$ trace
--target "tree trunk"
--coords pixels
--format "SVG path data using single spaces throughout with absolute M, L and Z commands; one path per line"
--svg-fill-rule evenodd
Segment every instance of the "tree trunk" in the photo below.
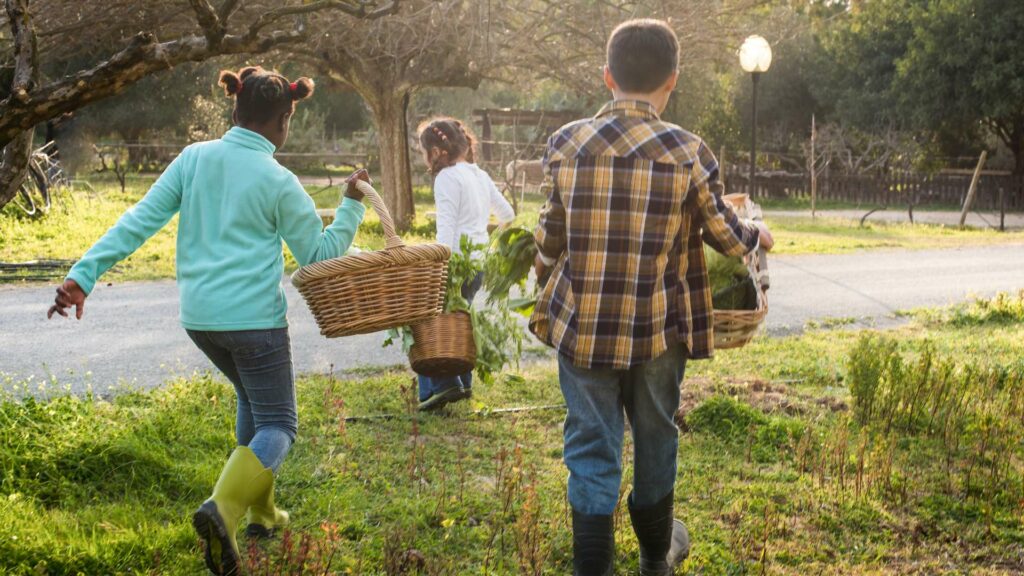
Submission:
M 381 171 L 381 192 L 398 229 L 404 231 L 408 229 L 415 215 L 410 165 L 410 159 L 408 139 L 409 135 L 407 116 L 411 93 L 407 90 L 388 94 L 378 94 L 373 97 L 364 96 L 370 107 L 378 134 L 378 147 Z
M 31 148 L 33 131 L 29 130 L 19 135 L 4 147 L 0 159 L 0 209 L 7 205 L 17 193 L 26 175 Z

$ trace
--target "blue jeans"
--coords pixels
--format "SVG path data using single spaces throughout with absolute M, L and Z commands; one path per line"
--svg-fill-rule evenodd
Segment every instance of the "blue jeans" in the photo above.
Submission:
M 236 439 L 238 446 L 249 446 L 265 467 L 276 471 L 289 451 L 297 432 L 297 409 L 288 328 L 279 329 L 235 331 L 204 331 L 186 330 L 190 338 L 235 387 L 237 398 Z
M 679 405 L 680 393 L 687 357 L 685 346 L 677 345 L 652 361 L 624 370 L 578 368 L 564 355 L 559 355 L 559 381 L 567 406 L 567 415 L 564 425 L 564 460 L 569 470 L 568 497 L 573 510 L 590 515 L 611 515 L 618 501 L 621 480 L 624 416 L 629 418 L 634 447 L 633 505 L 639 508 L 655 505 L 672 490 L 675 482 L 678 432 L 674 417 Z
M 422 402 L 434 395 L 454 387 L 460 387 L 465 390 L 470 390 L 472 385 L 472 369 L 469 372 L 456 376 L 434 378 L 425 376 L 418 376 L 419 392 L 419 400 Z M 462 296 L 472 304 L 473 299 L 481 287 L 484 273 L 480 272 L 473 279 L 462 286 Z

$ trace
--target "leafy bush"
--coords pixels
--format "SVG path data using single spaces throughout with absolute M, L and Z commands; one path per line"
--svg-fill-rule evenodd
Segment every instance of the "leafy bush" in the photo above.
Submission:
M 768 462 L 778 460 L 783 453 L 796 444 L 806 432 L 808 426 L 792 418 L 775 416 L 769 417 L 754 407 L 727 396 L 714 396 L 704 402 L 687 415 L 686 422 L 691 430 L 712 435 L 724 441 L 738 443 L 742 442 L 749 443 L 750 457 L 760 462 Z
M 764 425 L 757 429 L 752 448 L 752 457 L 759 462 L 767 462 L 776 460 L 799 442 L 803 435 L 807 433 L 807 424 L 791 418 L 773 417 Z
M 850 352 L 847 367 L 846 381 L 849 387 L 853 401 L 855 415 L 859 423 L 864 424 L 870 419 L 874 406 L 875 396 L 887 359 L 897 346 L 896 342 L 884 336 L 866 332 L 861 337 Z
M 976 299 L 967 305 L 955 308 L 949 322 L 956 326 L 968 326 L 979 325 L 1024 323 L 1024 290 L 1020 290 L 1015 296 L 1002 292 L 998 293 L 993 299 Z
M 916 358 L 904 358 L 892 339 L 865 335 L 858 342 L 848 359 L 848 378 L 857 421 L 868 437 L 929 441 L 938 445 L 950 471 L 959 471 L 965 491 L 975 489 L 976 476 L 986 475 L 981 489 L 992 494 L 1005 492 L 1023 479 L 1019 465 L 1021 438 L 1024 434 L 1024 366 L 989 366 L 971 363 L 958 364 L 947 358 L 937 358 L 932 344 L 926 341 Z
M 1008 325 L 1024 323 L 1024 290 L 1020 290 L 1016 295 L 1001 292 L 990 298 L 977 298 L 965 304 L 960 304 L 950 307 L 936 310 L 928 309 L 914 311 L 909 314 L 921 319 L 930 324 L 948 324 L 959 327 L 999 325 Z
M 748 405 L 726 396 L 714 396 L 705 401 L 686 416 L 686 423 L 691 430 L 704 433 L 710 434 L 727 441 L 733 441 L 746 439 L 753 428 L 759 427 L 768 423 L 768 418 L 763 413 Z

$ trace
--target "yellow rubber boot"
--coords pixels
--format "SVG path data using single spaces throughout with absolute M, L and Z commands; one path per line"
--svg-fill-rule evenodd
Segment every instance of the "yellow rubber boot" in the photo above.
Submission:
M 245 515 L 248 508 L 260 500 L 273 485 L 273 471 L 264 467 L 250 448 L 241 446 L 235 449 L 223 469 L 214 489 L 213 494 L 193 515 L 193 525 L 197 534 L 205 543 L 205 563 L 212 573 L 223 576 L 239 574 L 239 553 L 235 535 L 239 522 Z
M 289 516 L 287 512 L 276 507 L 274 501 L 274 488 L 273 481 L 266 492 L 257 502 L 252 504 L 249 510 L 249 517 L 246 535 L 255 538 L 266 538 L 271 537 L 275 528 L 288 524 Z

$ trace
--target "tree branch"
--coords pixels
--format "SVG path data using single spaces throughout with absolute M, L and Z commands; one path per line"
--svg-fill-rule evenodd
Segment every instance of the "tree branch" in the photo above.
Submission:
M 229 20 L 239 6 L 239 0 L 225 0 L 218 12 L 218 16 L 223 25 L 226 26 Z
M 357 17 L 378 18 L 398 9 L 401 0 L 391 0 L 382 5 L 366 0 L 326 0 L 269 11 L 260 17 L 248 30 L 238 34 L 227 34 L 223 20 L 214 10 L 208 0 L 189 0 L 203 31 L 202 36 L 194 34 L 159 44 L 151 32 L 138 33 L 125 48 L 93 67 L 31 90 L 36 81 L 23 81 L 20 85 L 23 89 L 0 103 L 0 146 L 5 145 L 25 130 L 29 130 L 38 123 L 82 107 L 120 92 L 126 87 L 151 74 L 190 61 L 202 61 L 216 56 L 234 54 L 259 54 L 284 45 L 294 44 L 306 38 L 306 33 L 298 30 L 280 31 L 260 35 L 258 31 L 288 14 L 301 14 L 330 9 L 339 9 Z M 13 28 L 26 20 L 28 0 L 5 0 Z M 238 0 L 226 0 L 220 12 L 229 16 L 237 7 Z M 18 52 L 19 57 L 34 59 L 34 49 Z M 30 43 L 26 39 L 22 44 L 34 47 L 34 34 Z
M 218 45 L 224 37 L 226 33 L 226 28 L 217 13 L 207 0 L 188 0 L 196 16 L 197 21 L 201 28 L 208 42 L 209 46 L 214 47 Z
M 28 0 L 5 0 L 5 6 L 11 28 L 15 51 L 15 70 L 10 92 L 13 98 L 23 102 L 27 100 L 30 91 L 34 89 L 38 78 L 37 41 L 28 6 Z
M 38 78 L 38 62 L 36 50 L 37 41 L 28 6 L 28 0 L 5 0 L 5 7 L 11 28 L 15 51 L 15 68 L 9 96 L 5 102 L 26 103 L 34 93 Z M 6 205 L 17 192 L 24 179 L 31 151 L 32 133 L 28 128 L 13 132 L 2 141 L 3 149 L 0 159 L 0 207 Z
M 318 0 L 304 5 L 283 7 L 262 14 L 249 28 L 248 35 L 254 36 L 266 26 L 284 17 L 311 13 L 327 9 L 336 9 L 344 13 L 363 19 L 375 19 L 397 12 L 401 0 L 390 0 L 386 3 L 367 12 L 367 7 L 378 4 L 371 0 Z

